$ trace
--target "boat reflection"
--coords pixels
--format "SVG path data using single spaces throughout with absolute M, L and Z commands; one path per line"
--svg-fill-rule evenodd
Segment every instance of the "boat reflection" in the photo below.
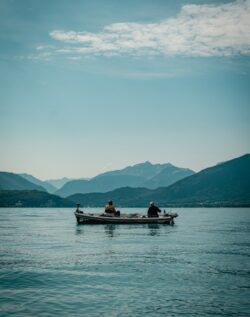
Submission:
M 116 230 L 117 225 L 112 224 L 108 224 L 104 226 L 104 228 L 105 232 L 108 237 L 113 238 L 115 233 L 115 228 Z
M 152 236 L 160 235 L 160 228 L 159 224 L 148 224 L 147 226 L 149 230 L 149 235 Z
M 104 228 L 105 232 L 108 237 L 112 238 L 118 235 L 118 234 L 121 230 L 118 229 L 127 229 L 132 230 L 144 228 L 149 230 L 147 233 L 148 235 L 153 236 L 159 236 L 161 232 L 160 227 L 162 227 L 158 224 L 152 224 L 134 225 L 121 225 L 123 226 L 111 224 L 108 224 L 104 226 Z
M 84 233 L 83 227 L 81 227 L 77 226 L 75 232 L 76 235 L 79 235 Z
M 124 233 L 128 230 L 132 230 L 130 231 L 134 233 L 137 231 L 141 232 L 139 234 L 147 235 L 152 236 L 159 236 L 162 234 L 166 234 L 166 229 L 167 227 L 169 231 L 169 226 L 166 226 L 158 224 L 144 224 L 134 225 L 136 224 L 128 225 L 110 224 L 102 225 L 96 224 L 98 225 L 87 225 L 87 226 L 84 231 L 84 226 L 77 226 L 76 229 L 75 234 L 78 235 L 83 235 L 86 230 L 89 231 L 89 230 L 93 233 L 92 227 L 95 231 L 98 227 L 98 232 L 104 230 L 105 235 L 110 238 L 113 238 L 118 236 Z M 143 229 L 143 234 L 142 232 Z

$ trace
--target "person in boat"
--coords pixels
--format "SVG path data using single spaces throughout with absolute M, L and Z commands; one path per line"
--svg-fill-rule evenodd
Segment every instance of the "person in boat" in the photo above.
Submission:
M 113 204 L 113 201 L 109 201 L 107 205 L 105 207 L 105 213 L 109 215 L 114 216 L 116 213 L 116 209 Z
M 162 212 L 161 211 L 154 203 L 155 202 L 150 202 L 150 205 L 148 209 L 148 217 L 159 217 L 158 212 Z

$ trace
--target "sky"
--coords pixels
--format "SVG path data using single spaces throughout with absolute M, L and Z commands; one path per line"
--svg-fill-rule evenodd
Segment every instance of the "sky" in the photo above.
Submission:
M 105 171 L 117 169 L 147 161 L 154 163 L 167 163 L 199 171 L 205 168 L 250 152 L 250 0 L 227 1 L 211 0 L 129 0 L 125 1 L 109 0 L 0 0 L 0 170 L 18 173 L 28 173 L 43 180 L 67 176 L 72 178 L 91 177 Z

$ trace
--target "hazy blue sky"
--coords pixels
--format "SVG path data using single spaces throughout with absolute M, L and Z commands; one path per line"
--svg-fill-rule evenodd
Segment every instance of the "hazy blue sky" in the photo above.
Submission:
M 225 160 L 250 152 L 250 1 L 160 0 L 128 0 L 124 1 L 110 0 L 0 0 L 0 146 L 1 150 L 0 167 L 1 171 L 26 172 L 42 179 L 62 177 L 90 177 L 104 171 L 123 167 L 148 160 L 154 163 L 170 162 L 175 165 L 199 170 Z

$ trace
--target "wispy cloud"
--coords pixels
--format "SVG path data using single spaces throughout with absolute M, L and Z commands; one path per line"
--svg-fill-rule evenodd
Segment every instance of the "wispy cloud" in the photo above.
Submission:
M 105 26 L 101 32 L 93 33 L 85 31 L 81 32 L 58 30 L 54 30 L 49 33 L 52 39 L 56 41 L 54 46 L 41 45 L 36 48 L 40 59 L 58 55 L 66 55 L 68 59 L 77 60 L 79 56 L 100 55 L 108 56 L 123 55 L 129 55 L 138 56 L 143 55 L 152 56 L 156 55 L 211 56 L 219 56 L 250 55 L 250 0 L 238 0 L 230 3 L 218 5 L 196 5 L 192 4 L 183 6 L 177 16 L 162 21 L 158 23 L 147 24 L 126 22 L 124 23 L 116 23 Z

